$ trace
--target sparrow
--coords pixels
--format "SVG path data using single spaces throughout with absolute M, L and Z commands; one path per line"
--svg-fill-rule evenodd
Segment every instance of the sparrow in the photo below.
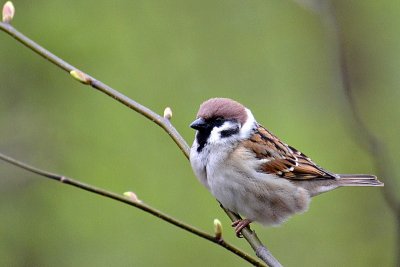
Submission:
M 308 209 L 311 198 L 322 193 L 344 186 L 383 186 L 376 176 L 365 174 L 337 174 L 326 170 L 317 165 L 307 156 L 295 148 L 284 143 L 276 136 L 257 122 L 251 111 L 241 104 L 228 98 L 212 98 L 201 104 L 195 120 L 189 126 L 196 130 L 195 138 L 190 153 L 190 160 L 193 171 L 198 179 L 224 207 L 237 214 L 246 217 L 231 223 L 235 228 L 236 235 L 240 237 L 242 229 L 246 227 L 253 221 L 266 225 L 279 225 L 296 213 L 303 213 Z

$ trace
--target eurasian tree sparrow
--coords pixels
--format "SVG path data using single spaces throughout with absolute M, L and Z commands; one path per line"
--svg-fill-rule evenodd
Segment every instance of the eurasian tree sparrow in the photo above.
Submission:
M 255 221 L 265 225 L 279 225 L 292 215 L 306 211 L 312 197 L 342 186 L 384 186 L 374 175 L 358 174 L 338 174 L 332 173 L 318 166 L 308 157 L 296 149 L 284 143 L 269 131 L 257 123 L 251 111 L 238 102 L 225 98 L 214 98 L 206 101 L 200 106 L 196 120 L 189 126 L 197 131 L 190 153 L 190 161 L 195 174 L 200 181 L 224 207 L 235 213 L 243 215 L 245 219 L 232 223 L 238 236 L 243 228 Z

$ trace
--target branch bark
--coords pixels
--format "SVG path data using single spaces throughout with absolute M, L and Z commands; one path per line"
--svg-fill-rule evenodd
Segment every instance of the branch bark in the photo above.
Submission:
M 77 180 L 58 174 L 48 172 L 34 167 L 0 153 L 0 159 L 28 171 L 53 180 L 76 187 L 80 189 L 112 199 L 135 207 L 175 226 L 214 243 L 230 251 L 255 266 L 266 266 L 238 248 L 226 242 L 222 239 L 206 233 L 190 225 L 184 223 L 152 207 L 141 202 L 130 200 L 130 199 L 103 189 L 95 187 L 91 185 L 83 183 Z
M 50 52 L 18 31 L 9 23 L 0 22 L 0 29 L 15 38 L 19 42 L 46 59 L 58 67 L 70 73 L 73 77 L 81 82 L 94 88 L 118 101 L 124 105 L 137 112 L 158 125 L 170 136 L 188 160 L 189 158 L 189 147 L 183 138 L 168 119 L 164 118 L 148 108 L 138 103 L 98 80 L 83 72 Z M 242 231 L 243 235 L 255 252 L 258 257 L 271 267 L 278 267 L 282 266 L 262 243 L 254 232 L 247 228 Z M 235 220 L 239 217 L 223 207 L 224 212 L 232 219 Z M 82 75 L 81 79 L 76 77 L 76 73 Z M 85 190 L 93 192 L 92 190 Z M 84 189 L 84 188 L 77 186 L 78 187 Z

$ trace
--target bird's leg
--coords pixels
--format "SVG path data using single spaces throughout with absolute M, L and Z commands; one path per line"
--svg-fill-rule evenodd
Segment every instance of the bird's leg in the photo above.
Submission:
M 243 228 L 247 227 L 252 221 L 249 219 L 240 219 L 235 221 L 231 224 L 234 228 L 235 226 L 235 232 L 237 237 L 241 238 L 242 236 L 241 232 Z

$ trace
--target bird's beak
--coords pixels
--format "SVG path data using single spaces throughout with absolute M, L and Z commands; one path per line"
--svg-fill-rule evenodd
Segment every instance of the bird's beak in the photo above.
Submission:
M 190 124 L 190 127 L 196 130 L 199 130 L 204 129 L 208 127 L 208 123 L 202 118 L 199 118 L 197 119 Z

